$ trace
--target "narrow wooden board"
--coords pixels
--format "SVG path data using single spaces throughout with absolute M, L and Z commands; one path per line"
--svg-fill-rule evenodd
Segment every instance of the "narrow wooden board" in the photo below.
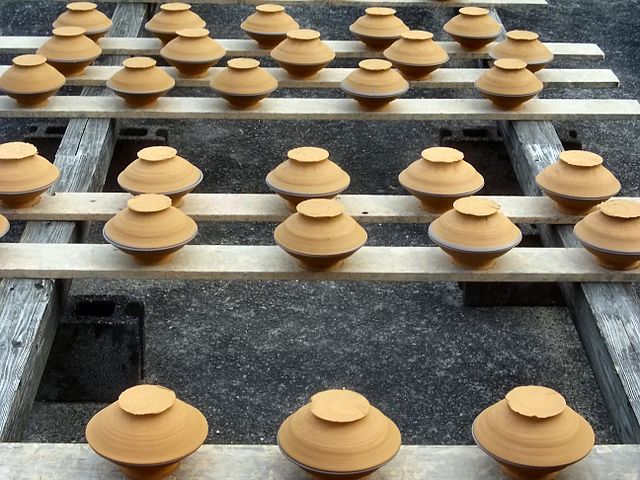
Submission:
M 515 8 L 537 6 L 548 6 L 547 0 L 434 0 L 282 0 L 277 3 L 284 5 L 297 6 L 316 5 L 339 6 L 388 6 L 399 7 L 403 6 L 426 7 L 432 8 L 439 7 L 458 8 L 468 6 L 475 6 L 487 8 L 495 7 L 506 8 Z M 191 0 L 191 4 L 231 5 L 236 4 L 258 5 L 265 0 Z M 104 2 L 133 3 L 146 2 L 149 0 L 103 0 Z

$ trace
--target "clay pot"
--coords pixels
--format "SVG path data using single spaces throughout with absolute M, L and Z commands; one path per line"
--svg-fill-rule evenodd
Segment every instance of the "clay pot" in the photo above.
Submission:
M 261 47 L 269 49 L 273 48 L 285 39 L 288 32 L 299 29 L 299 24 L 289 15 L 285 11 L 285 7 L 273 4 L 265 4 L 256 6 L 256 12 L 245 19 L 240 26 L 243 31 L 250 37 L 258 42 Z
M 401 19 L 395 16 L 396 10 L 390 8 L 380 7 L 370 7 L 365 10 L 365 15 L 357 19 L 349 28 L 354 38 L 361 41 L 371 48 L 381 50 L 391 46 L 395 41 L 399 39 L 402 33 L 409 31 L 409 27 L 407 27 Z
M 349 175 L 329 159 L 329 152 L 323 148 L 311 147 L 300 147 L 290 150 L 287 154 L 288 158 L 267 175 L 266 182 L 269 188 L 286 200 L 290 209 L 296 212 L 296 206 L 302 201 L 313 198 L 322 198 L 331 199 L 346 189 L 350 183 Z
M 202 171 L 177 154 L 176 149 L 166 146 L 155 146 L 142 149 L 138 153 L 138 158 L 125 168 L 118 177 L 117 181 L 122 189 L 134 195 L 145 193 L 163 194 L 171 198 L 173 206 L 177 207 L 182 204 L 184 196 L 193 191 L 203 178 Z
M 93 63 L 102 54 L 102 49 L 93 41 L 84 34 L 85 30 L 80 27 L 60 27 L 53 30 L 53 36 L 42 45 L 36 52 L 40 55 L 47 57 L 47 62 L 65 76 L 72 76 L 84 73 L 85 68 Z
M 0 238 L 4 236 L 9 231 L 10 225 L 9 221 L 4 217 L 5 216 L 0 215 Z
M 522 233 L 511 221 L 500 212 L 500 206 L 492 200 L 479 197 L 467 197 L 456 200 L 453 204 L 453 209 L 446 212 L 429 225 L 428 233 L 431 240 L 449 255 L 455 263 L 463 267 L 473 269 L 487 269 L 492 267 L 497 259 L 519 244 L 522 239 Z
M 532 73 L 541 70 L 554 59 L 554 55 L 543 43 L 538 40 L 538 34 L 533 32 L 521 30 L 514 30 L 506 33 L 506 39 L 496 45 L 490 49 L 489 54 L 494 60 L 502 58 L 517 58 L 526 62 L 528 68 Z
M 274 48 L 271 52 L 271 57 L 284 69 L 292 76 L 298 78 L 309 78 L 315 75 L 335 58 L 335 52 L 320 40 L 320 33 L 314 30 L 306 29 L 300 29 L 287 32 L 286 39 Z
M 171 199 L 167 196 L 155 194 L 143 194 L 130 199 L 127 203 L 127 207 L 118 213 L 105 224 L 103 231 L 104 238 L 115 247 L 132 256 L 141 263 L 157 263 L 167 260 L 171 254 L 182 248 L 196 236 L 198 228 L 193 220 L 172 205 Z
M 153 385 L 139 385 L 130 388 L 121 393 L 118 400 L 100 411 L 88 422 L 85 433 L 88 443 L 97 454 L 119 465 L 124 474 L 131 479 L 159 480 L 169 475 L 178 468 L 179 462 L 193 453 L 202 445 L 208 435 L 208 424 L 203 414 L 192 406 L 178 399 L 173 391 L 164 387 Z
M 328 390 L 313 395 L 310 402 L 299 409 L 286 419 L 280 427 L 277 436 L 278 445 L 284 456 L 316 478 L 325 479 L 356 479 L 366 477 L 393 459 L 401 447 L 401 434 L 396 425 L 378 409 L 372 406 L 364 396 L 349 390 Z
M 91 2 L 73 2 L 66 5 L 67 10 L 56 19 L 53 23 L 54 28 L 70 26 L 79 27 L 85 30 L 85 35 L 95 42 L 106 34 L 112 28 L 112 21 L 104 14 L 98 10 L 96 4 Z
M 397 71 L 392 69 L 392 65 L 390 61 L 379 59 L 367 59 L 359 62 L 359 68 L 350 73 L 340 84 L 340 88 L 351 97 L 355 99 L 362 107 L 369 109 L 378 109 L 384 107 L 392 101 L 405 93 L 409 88 L 409 84 Z
M 399 174 L 399 182 L 409 192 L 420 200 L 422 208 L 428 211 L 436 213 L 443 213 L 451 209 L 455 200 L 475 194 L 484 186 L 484 179 L 475 169 L 472 165 L 464 161 L 464 154 L 456 149 L 445 147 L 432 147 L 422 151 L 422 158 L 414 162 Z
M 175 80 L 164 71 L 156 66 L 156 60 L 149 57 L 132 57 L 125 59 L 122 63 L 124 68 L 116 72 L 107 82 L 107 87 L 123 99 L 130 107 L 141 107 L 151 105 L 159 98 L 163 96 L 175 86 Z
M 209 30 L 202 28 L 191 28 L 176 31 L 177 37 L 172 40 L 161 49 L 160 54 L 165 60 L 176 68 L 181 76 L 190 77 L 198 77 L 206 75 L 208 69 L 218 63 L 221 58 L 225 56 L 226 51 L 219 43 L 209 37 Z
M 278 82 L 274 77 L 261 67 L 259 61 L 251 58 L 237 58 L 227 61 L 227 68 L 216 74 L 210 82 L 210 87 L 234 108 L 249 108 L 257 106 L 261 100 L 269 96 L 278 86 Z
M 38 155 L 37 148 L 32 144 L 21 142 L 0 143 L 0 202 L 9 208 L 27 208 L 38 203 L 41 195 L 53 185 L 58 179 L 60 174 L 58 168 L 43 157 Z
M 440 45 L 433 41 L 433 34 L 429 32 L 417 30 L 412 30 L 407 32 L 403 32 L 400 39 L 396 41 L 388 48 L 383 53 L 384 57 L 392 63 L 402 74 L 406 79 L 424 79 L 431 73 L 443 65 L 450 59 L 446 52 Z
M 0 89 L 22 106 L 28 107 L 41 105 L 46 103 L 49 97 L 53 96 L 66 82 L 64 75 L 47 63 L 47 58 L 41 55 L 28 54 L 15 57 L 12 61 L 13 65 L 0 77 Z
M 502 28 L 500 24 L 489 15 L 489 10 L 477 7 L 464 7 L 459 10 L 459 15 L 455 16 L 444 25 L 443 29 L 448 34 L 465 49 L 470 50 L 476 50 L 481 48 L 495 40 L 502 33 Z
M 593 430 L 587 421 L 567 405 L 564 398 L 554 390 L 541 386 L 520 386 L 510 391 L 505 398 L 481 412 L 473 423 L 472 432 L 475 441 L 482 450 L 497 461 L 507 475 L 518 480 L 551 480 L 562 469 L 577 462 L 589 454 L 594 445 L 595 438 Z
M 310 199 L 297 204 L 297 212 L 289 217 L 275 229 L 274 236 L 276 243 L 288 253 L 297 259 L 303 268 L 314 271 L 321 271 L 339 267 L 345 259 L 353 254 L 366 243 L 367 233 L 353 218 L 344 213 L 344 206 L 336 200 L 320 199 Z
M 621 188 L 620 183 L 608 169 L 604 167 L 602 157 L 592 152 L 578 150 L 562 151 L 557 162 L 547 167 L 535 177 L 536 183 L 546 195 L 555 201 L 558 209 L 563 212 L 575 215 L 585 214 L 598 204 L 617 194 Z
M 523 60 L 503 58 L 495 61 L 492 68 L 481 75 L 475 83 L 475 87 L 483 96 L 491 101 L 496 107 L 504 109 L 513 109 L 537 96 L 543 90 L 543 83 L 527 68 L 527 64 Z
M 574 228 L 574 234 L 585 249 L 595 256 L 599 264 L 606 268 L 621 270 L 633 269 L 640 267 L 640 203 L 633 201 L 628 201 L 616 199 L 611 199 L 599 205 L 598 209 L 585 217 Z
M 176 38 L 178 30 L 193 28 L 206 28 L 206 22 L 198 15 L 190 10 L 192 6 L 186 3 L 174 2 L 169 3 L 165 3 L 160 6 L 160 12 L 156 13 L 145 25 L 145 29 L 161 40 L 164 45 Z

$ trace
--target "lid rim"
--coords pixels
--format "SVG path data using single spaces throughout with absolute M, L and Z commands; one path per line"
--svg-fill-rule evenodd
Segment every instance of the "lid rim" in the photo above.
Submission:
M 182 246 L 184 246 L 191 241 L 197 236 L 198 232 L 197 223 L 196 225 L 196 229 L 192 236 L 186 240 L 178 243 L 166 246 L 150 248 L 140 247 L 124 244 L 119 243 L 111 239 L 105 231 L 106 227 L 106 223 L 103 229 L 103 236 L 107 242 L 117 248 L 120 248 L 125 250 L 143 253 L 161 252 Z M 167 463 L 173 463 L 172 461 Z
M 194 166 L 200 172 L 198 180 L 191 184 L 181 189 L 176 191 L 164 192 L 147 192 L 137 191 L 133 189 L 127 187 L 121 184 L 119 177 L 116 182 L 126 191 L 131 194 L 136 196 L 139 195 L 152 193 L 157 194 L 168 196 L 176 195 L 184 192 L 190 190 L 192 190 L 200 184 L 203 180 L 204 174 L 199 168 Z
M 447 242 L 438 237 L 432 230 L 433 223 L 429 225 L 428 232 L 430 239 L 440 247 L 442 247 L 462 253 L 478 253 L 487 254 L 505 252 L 512 249 L 521 243 L 523 236 L 521 230 L 517 239 L 507 245 L 498 247 L 487 247 L 483 248 L 466 246 Z

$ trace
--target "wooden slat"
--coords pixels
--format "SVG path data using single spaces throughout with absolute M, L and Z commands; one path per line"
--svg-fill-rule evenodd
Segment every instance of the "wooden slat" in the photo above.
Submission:
M 545 6 L 549 3 L 545 0 L 436 0 L 282 0 L 277 3 L 284 5 L 302 6 L 309 5 L 350 6 L 358 7 L 359 6 L 392 6 L 396 7 L 405 6 L 426 7 L 430 8 L 437 7 L 441 7 L 456 8 L 468 6 L 476 6 L 488 8 L 494 7 L 507 8 L 515 8 L 535 6 Z M 203 4 L 226 5 L 240 4 L 257 5 L 265 0 L 192 0 L 190 4 Z M 146 2 L 149 0 L 103 0 L 104 2 L 133 3 Z

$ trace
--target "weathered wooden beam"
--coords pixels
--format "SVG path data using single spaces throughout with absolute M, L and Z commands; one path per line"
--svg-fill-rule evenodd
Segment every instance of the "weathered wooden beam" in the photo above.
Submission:
M 358 6 L 416 6 L 433 8 L 434 7 L 445 7 L 456 8 L 468 6 L 476 6 L 488 8 L 494 7 L 507 8 L 515 8 L 535 6 L 544 6 L 548 5 L 547 0 L 449 0 L 445 1 L 439 0 L 281 0 L 278 4 L 299 6 L 308 5 L 351 6 L 357 7 Z M 198 4 L 230 5 L 239 4 L 256 5 L 260 4 L 263 0 L 193 0 L 189 3 Z M 149 0 L 103 0 L 104 2 L 133 3 L 145 2 Z

